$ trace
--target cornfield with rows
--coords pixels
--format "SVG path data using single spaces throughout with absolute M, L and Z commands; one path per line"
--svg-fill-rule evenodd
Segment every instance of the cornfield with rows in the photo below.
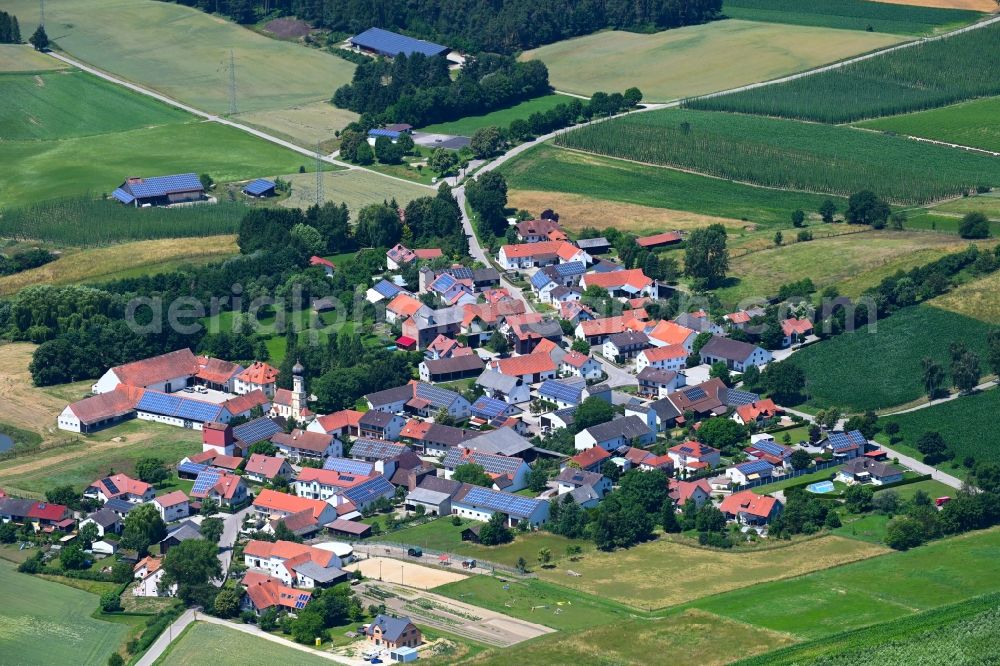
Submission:
M 646 163 L 675 167 L 760 186 L 848 196 L 860 190 L 870 190 L 897 204 L 921 204 L 967 192 L 981 185 L 1000 185 L 1000 159 L 859 129 L 745 115 L 684 110 L 668 110 L 633 115 L 585 127 L 559 136 L 555 142 L 561 146 Z
M 924 42 L 828 71 L 779 84 L 726 95 L 694 99 L 687 102 L 688 108 L 740 112 L 834 123 L 847 122 L 937 107 L 972 98 L 1000 94 L 1000 22 L 989 26 L 939 40 Z
M 0 237 L 13 238 L 21 240 L 37 240 L 76 246 L 96 246 L 125 241 L 208 236 L 235 233 L 239 222 L 248 208 L 241 203 L 224 202 L 176 208 L 154 208 L 138 209 L 107 200 L 98 200 L 87 198 L 73 198 L 51 201 L 4 211 L 0 215 Z

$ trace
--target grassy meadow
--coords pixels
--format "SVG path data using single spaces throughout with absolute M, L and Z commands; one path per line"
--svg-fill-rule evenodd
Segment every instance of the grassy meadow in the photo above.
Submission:
M 39 73 L 51 70 L 65 69 L 67 66 L 60 61 L 41 53 L 36 52 L 30 45 L 0 44 L 0 73 L 9 72 L 26 72 Z
M 894 35 L 808 26 L 798 26 L 739 20 L 727 20 L 647 34 L 618 31 L 606 31 L 558 42 L 525 52 L 524 59 L 541 59 L 548 67 L 552 84 L 558 90 L 586 95 L 599 91 L 617 91 L 632 86 L 639 87 L 647 101 L 664 101 L 700 95 L 776 78 L 897 43 L 905 38 Z
M 1000 97 L 990 97 L 946 107 L 863 122 L 858 126 L 889 132 L 925 138 L 998 152 L 1000 152 Z
M 940 432 L 953 456 L 954 461 L 962 462 L 968 456 L 979 462 L 1000 463 L 1000 435 L 991 423 L 1000 406 L 1000 390 L 992 389 L 908 413 L 883 417 L 881 423 L 899 423 L 900 431 L 897 436 L 904 445 L 914 448 L 919 437 L 930 430 Z
M 1000 94 L 1000 79 L 993 74 L 1000 66 L 1000 24 L 993 25 L 939 40 L 928 41 L 814 75 L 767 87 L 692 101 L 691 106 L 698 109 L 731 111 L 835 123 L 848 122 L 938 107 L 977 97 Z
M 983 355 L 989 326 L 977 320 L 927 305 L 920 305 L 904 309 L 878 322 L 873 331 L 867 327 L 839 335 L 821 344 L 809 346 L 793 355 L 789 361 L 803 368 L 808 379 L 806 389 L 810 404 L 816 407 L 838 406 L 852 410 L 882 409 L 910 402 L 923 396 L 921 359 L 931 356 L 948 368 L 948 344 L 953 341 L 965 341 L 973 351 Z
M 159 666 L 242 666 L 249 663 L 293 663 L 305 666 L 323 666 L 331 663 L 328 659 L 270 641 L 219 625 L 202 622 L 194 622 L 182 634 L 155 663 Z
M 1000 191 L 994 191 L 989 193 L 957 199 L 939 204 L 931 208 L 932 212 L 940 212 L 961 215 L 970 212 L 981 212 L 992 220 L 1000 221 Z
M 956 314 L 963 315 L 993 325 L 1000 325 L 1000 300 L 996 297 L 1000 288 L 1000 274 L 994 273 L 984 277 L 964 283 L 950 292 L 931 300 L 931 305 Z
M 328 100 L 336 88 L 349 81 L 356 66 L 342 58 L 291 42 L 273 39 L 197 9 L 173 3 L 148 0 L 64 0 L 46 7 L 46 27 L 49 36 L 63 51 L 101 69 L 156 90 L 205 111 L 220 114 L 229 113 L 229 60 L 232 51 L 236 64 L 238 113 L 277 112 L 274 116 L 256 119 L 263 124 L 282 125 L 282 110 L 294 117 L 295 107 Z M 10 0 L 4 9 L 18 15 L 23 35 L 33 32 L 38 20 L 38 4 L 27 0 Z M 324 126 L 324 130 L 345 120 L 343 114 L 330 105 L 328 113 L 333 122 Z M 310 136 L 303 143 L 308 146 L 327 136 Z
M 912 35 L 932 34 L 975 21 L 982 16 L 981 12 L 887 4 L 865 0 L 725 0 L 723 4 L 723 14 L 730 18 L 796 25 L 800 25 Z
M 433 188 L 383 177 L 364 170 L 350 170 L 328 171 L 323 173 L 323 201 L 346 202 L 354 219 L 360 209 L 368 204 L 379 203 L 394 198 L 402 207 L 413 199 L 425 196 L 433 196 L 437 190 Z M 292 189 L 290 196 L 279 204 L 291 208 L 306 208 L 316 202 L 316 174 L 295 174 L 281 176 L 283 180 L 290 181 Z
M 422 132 L 470 136 L 478 129 L 482 127 L 495 126 L 505 128 L 515 119 L 526 119 L 534 113 L 544 113 L 561 104 L 569 102 L 573 97 L 554 93 L 549 95 L 534 98 L 503 109 L 499 109 L 485 114 L 469 116 L 453 121 L 429 125 L 418 130 Z
M 4 661 L 25 665 L 67 663 L 91 666 L 103 666 L 127 633 L 127 625 L 99 620 L 90 617 L 98 606 L 97 595 L 16 572 L 14 564 L 0 559 L 0 587 L 3 591 L 4 602 L 0 610 L 0 642 L 3 646 Z
M 541 145 L 517 156 L 503 165 L 500 170 L 506 178 L 513 197 L 517 197 L 515 190 L 544 191 L 581 195 L 595 199 L 680 211 L 685 211 L 762 225 L 787 225 L 795 208 L 815 212 L 826 198 L 832 198 L 842 210 L 845 204 L 840 198 L 755 187 L 667 168 L 642 165 L 602 156 L 561 149 L 555 146 Z
M 558 145 L 614 157 L 680 168 L 755 185 L 849 196 L 853 192 L 868 189 L 893 202 L 917 204 L 959 195 L 979 185 L 1000 184 L 1000 161 L 988 156 L 850 128 L 735 114 L 672 109 L 631 115 L 577 129 L 554 139 Z

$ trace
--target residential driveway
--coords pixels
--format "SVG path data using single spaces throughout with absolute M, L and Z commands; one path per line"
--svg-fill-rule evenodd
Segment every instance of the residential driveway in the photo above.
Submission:
M 221 517 L 224 523 L 224 527 L 222 535 L 219 542 L 220 551 L 218 556 L 222 566 L 223 578 L 223 582 L 227 574 L 232 558 L 233 549 L 241 526 L 244 518 L 250 510 L 249 506 L 234 514 L 216 514 L 216 517 Z M 221 585 L 222 581 L 218 584 Z
M 702 383 L 709 380 L 710 366 L 706 364 L 703 364 L 683 370 L 686 377 L 686 384 L 690 386 Z
M 901 464 L 913 470 L 922 474 L 930 474 L 933 479 L 951 487 L 957 489 L 961 489 L 963 484 L 961 480 L 934 467 L 926 464 L 906 455 L 885 446 L 879 446 L 882 450 L 886 451 L 890 458 L 898 458 Z
M 364 599 L 364 603 L 385 603 L 388 609 L 402 615 L 409 615 L 419 624 L 426 624 L 489 645 L 506 647 L 547 634 L 555 632 L 551 628 L 521 620 L 476 606 L 428 592 L 421 592 L 383 582 L 366 581 L 354 589 Z M 385 597 L 387 591 L 390 595 Z

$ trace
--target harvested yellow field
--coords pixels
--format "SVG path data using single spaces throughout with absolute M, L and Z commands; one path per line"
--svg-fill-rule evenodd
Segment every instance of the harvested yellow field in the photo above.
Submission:
M 337 108 L 325 100 L 293 107 L 288 109 L 270 110 L 239 114 L 235 119 L 251 126 L 259 126 L 302 146 L 314 149 L 317 138 L 328 137 L 326 143 L 333 142 L 335 133 L 358 118 L 357 114 L 348 110 Z M 328 147 L 322 146 L 324 150 Z
M 994 273 L 985 277 L 967 283 L 946 294 L 932 299 L 928 304 L 935 307 L 960 314 L 992 324 L 1000 324 L 1000 300 L 996 297 L 1000 289 L 1000 273 Z
M 586 227 L 601 229 L 609 227 L 642 235 L 678 230 L 689 230 L 715 223 L 723 224 L 728 230 L 742 230 L 747 224 L 742 221 L 683 211 L 658 208 L 628 203 L 600 200 L 577 194 L 524 190 L 514 190 L 508 194 L 508 206 L 526 210 L 537 216 L 544 210 L 550 208 L 560 214 L 560 223 L 570 231 L 577 232 Z
M 539 570 L 538 575 L 543 579 L 627 604 L 648 608 L 660 608 L 762 582 L 788 578 L 858 560 L 866 559 L 890 552 L 885 546 L 834 536 L 823 537 L 746 551 L 723 551 L 699 548 L 663 538 L 625 550 L 610 553 L 596 552 L 585 556 L 577 562 L 563 561 L 555 568 Z M 580 576 L 569 575 L 569 569 Z
M 928 7 L 952 9 L 972 10 L 986 12 L 996 12 L 1000 7 L 994 0 L 875 0 L 891 4 L 899 4 Z
M 238 250 L 233 234 L 197 238 L 148 240 L 83 250 L 68 250 L 57 260 L 35 269 L 0 278 L 0 295 L 10 295 L 27 286 L 38 284 L 52 284 L 56 285 L 96 281 L 147 274 L 169 270 L 184 264 L 198 264 L 235 254 Z
M 58 415 L 66 405 L 66 401 L 50 395 L 33 386 L 28 367 L 36 345 L 29 343 L 9 343 L 0 345 L 0 420 L 15 426 L 43 434 L 47 433 L 54 425 Z
M 437 192 L 433 188 L 382 176 L 376 173 L 359 169 L 343 169 L 343 170 L 323 172 L 323 190 L 324 200 L 337 203 L 344 202 L 348 207 L 354 220 L 360 208 L 370 204 L 379 203 L 395 198 L 402 207 L 413 199 L 426 196 L 432 196 Z M 282 206 L 293 208 L 305 208 L 315 203 L 315 173 L 280 176 L 285 180 L 290 181 L 292 189 L 290 196 L 281 202 Z

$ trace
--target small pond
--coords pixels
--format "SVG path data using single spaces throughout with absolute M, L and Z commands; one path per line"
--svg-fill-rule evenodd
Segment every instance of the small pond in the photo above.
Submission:
M 12 449 L 14 445 L 13 439 L 7 435 L 0 433 L 0 453 L 3 453 Z

